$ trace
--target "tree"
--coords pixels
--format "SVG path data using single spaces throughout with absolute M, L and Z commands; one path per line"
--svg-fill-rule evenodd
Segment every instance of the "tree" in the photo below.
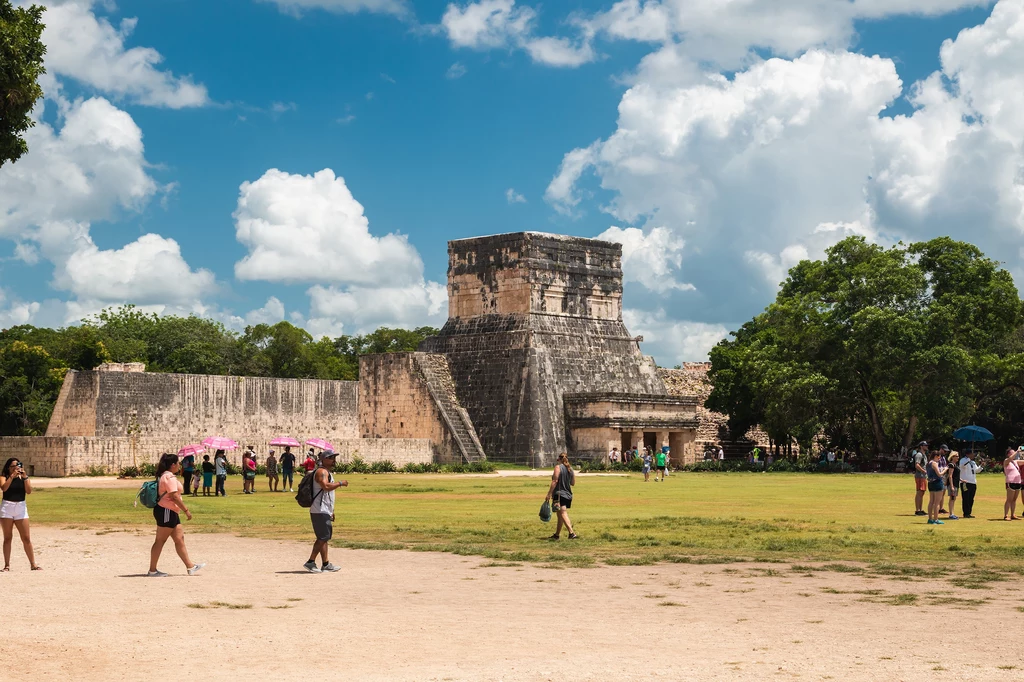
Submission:
M 910 445 L 920 432 L 943 433 L 973 416 L 983 395 L 998 395 L 1016 382 L 1023 386 L 1021 354 L 1007 351 L 1005 340 L 1021 323 L 1021 300 L 1009 274 L 974 246 L 947 238 L 887 249 L 853 236 L 831 247 L 822 261 L 803 261 L 792 269 L 771 306 L 711 352 L 713 390 L 706 405 L 726 412 L 739 428 L 758 420 L 775 440 L 794 438 L 806 446 L 821 431 L 833 438 L 871 442 L 876 455 Z
M 37 79 L 45 72 L 43 59 L 46 49 L 41 40 L 43 7 L 33 5 L 27 8 L 15 8 L 9 0 L 0 0 L 0 166 L 9 161 L 15 161 L 28 151 L 27 145 L 23 137 L 24 132 L 34 125 L 31 113 L 36 101 L 44 95 Z
M 31 346 L 23 341 L 15 341 L 0 349 L 0 434 L 27 435 L 44 435 L 67 368 L 63 367 L 40 346 Z

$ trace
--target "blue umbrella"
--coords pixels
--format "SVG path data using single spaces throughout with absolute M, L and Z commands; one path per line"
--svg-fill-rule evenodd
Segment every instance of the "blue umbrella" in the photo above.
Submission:
M 982 427 L 974 425 L 969 425 L 957 429 L 953 434 L 954 438 L 964 441 L 975 442 L 981 442 L 993 440 L 994 436 L 990 431 Z

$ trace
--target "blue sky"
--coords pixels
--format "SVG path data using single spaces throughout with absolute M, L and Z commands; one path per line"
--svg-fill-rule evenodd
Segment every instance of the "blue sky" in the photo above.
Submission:
M 947 234 L 976 241 L 995 255 L 1016 261 L 1024 218 L 1019 181 L 1021 126 L 1004 113 L 1024 89 L 1024 46 L 1019 44 L 1024 1 L 930 0 L 748 0 L 721 11 L 712 0 L 531 3 L 506 0 L 449 3 L 393 0 L 242 0 L 93 3 L 83 0 L 49 6 L 47 95 L 25 159 L 0 170 L 0 324 L 62 325 L 106 307 L 131 301 L 161 312 L 208 314 L 237 329 L 251 322 L 290 319 L 317 334 L 355 333 L 383 325 L 443 323 L 446 240 L 505 231 L 538 230 L 615 239 L 624 242 L 627 323 L 663 365 L 703 357 L 713 343 L 767 305 L 787 268 L 851 233 L 883 243 Z M 981 48 L 1002 38 L 1007 45 L 998 55 Z

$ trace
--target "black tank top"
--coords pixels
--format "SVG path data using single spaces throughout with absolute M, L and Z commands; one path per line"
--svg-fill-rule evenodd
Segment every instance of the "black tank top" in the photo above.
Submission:
M 26 497 L 24 480 L 20 478 L 16 478 L 11 483 L 7 490 L 3 494 L 3 501 L 20 502 L 25 501 Z
M 572 474 L 568 468 L 564 464 L 560 464 L 560 471 L 555 490 L 555 495 L 561 498 L 571 500 L 573 496 L 571 490 Z

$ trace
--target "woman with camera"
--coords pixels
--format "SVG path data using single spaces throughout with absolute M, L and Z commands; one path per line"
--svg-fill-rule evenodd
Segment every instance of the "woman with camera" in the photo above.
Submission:
M 180 522 L 179 512 L 184 513 L 189 521 L 193 518 L 182 498 L 183 487 L 176 477 L 180 466 L 177 454 L 163 454 L 157 467 L 158 493 L 157 505 L 152 509 L 157 524 L 156 537 L 151 549 L 151 558 L 148 577 L 167 577 L 168 574 L 158 570 L 157 565 L 163 548 L 168 538 L 172 539 L 176 552 L 185 565 L 189 576 L 195 575 L 205 564 L 192 562 L 185 547 L 183 528 Z
M 3 530 L 3 549 L 4 563 L 3 572 L 9 571 L 13 534 L 13 528 L 17 528 L 32 570 L 42 570 L 35 562 L 33 547 L 30 539 L 29 518 L 27 511 L 26 496 L 32 492 L 31 484 L 21 462 L 16 458 L 9 458 L 0 473 L 0 490 L 2 490 L 2 502 L 0 502 L 0 524 Z

